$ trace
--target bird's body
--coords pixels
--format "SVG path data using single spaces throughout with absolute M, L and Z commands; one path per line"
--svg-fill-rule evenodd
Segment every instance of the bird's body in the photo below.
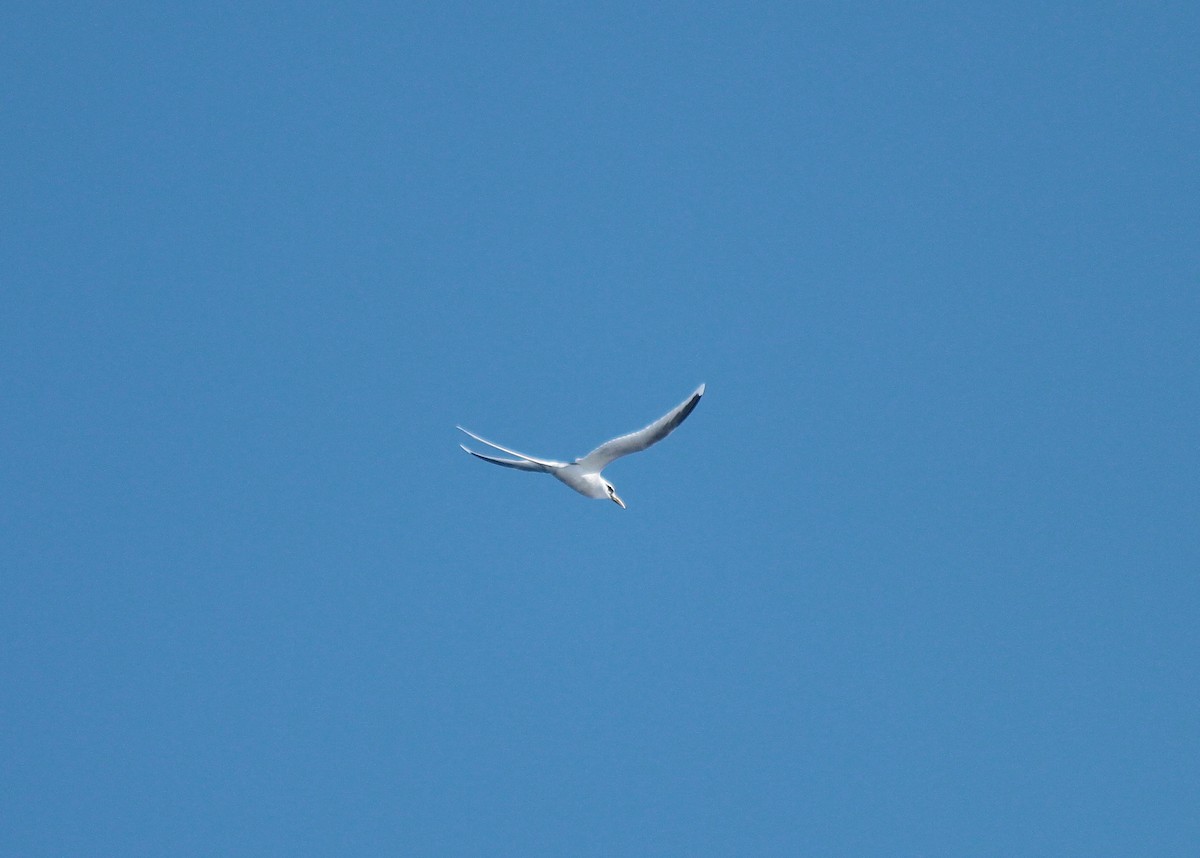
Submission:
M 584 496 L 596 499 L 610 499 L 625 509 L 625 503 L 618 497 L 612 484 L 600 475 L 602 471 L 612 460 L 645 449 L 666 437 L 688 416 L 698 403 L 705 390 L 705 385 L 701 384 L 688 399 L 658 420 L 643 429 L 605 442 L 588 454 L 569 463 L 532 457 L 486 440 L 460 426 L 460 430 L 480 442 L 517 458 L 513 459 L 499 458 L 475 452 L 460 444 L 463 450 L 483 460 L 506 467 L 528 471 L 548 473 Z
M 600 474 L 586 471 L 578 464 L 573 463 L 550 471 L 554 477 L 581 494 L 594 499 L 603 499 L 608 497 L 607 489 L 604 481 Z

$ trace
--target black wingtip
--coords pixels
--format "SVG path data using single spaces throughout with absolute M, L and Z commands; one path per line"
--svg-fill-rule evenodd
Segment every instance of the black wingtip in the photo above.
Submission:
M 671 421 L 670 426 L 671 430 L 680 425 L 692 412 L 698 404 L 703 393 L 704 385 L 702 384 L 700 388 L 696 391 L 675 418 Z

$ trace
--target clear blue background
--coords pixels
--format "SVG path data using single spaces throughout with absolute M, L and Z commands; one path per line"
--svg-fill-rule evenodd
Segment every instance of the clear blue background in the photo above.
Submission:
M 812 4 L 64 4 L 13 2 L 0 17 L 0 633 L 0 851 L 5 855 L 1200 855 L 1200 456 L 1200 13 L 1194 3 Z M 455 423 L 532 454 L 570 459 L 665 412 L 703 380 L 709 395 L 669 441 L 607 470 L 630 509 L 580 498 L 549 478 L 495 468 L 461 453 Z

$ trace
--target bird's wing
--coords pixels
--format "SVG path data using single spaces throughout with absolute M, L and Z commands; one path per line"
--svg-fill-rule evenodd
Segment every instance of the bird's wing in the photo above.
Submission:
M 540 464 L 526 460 L 519 460 L 498 458 L 482 454 L 469 449 L 465 446 L 460 444 L 461 448 L 472 455 L 486 461 L 499 465 L 516 469 L 535 472 L 545 472 L 550 469 Z
M 605 442 L 582 458 L 576 460 L 576 464 L 585 470 L 597 473 L 614 460 L 620 457 L 644 450 L 667 436 L 694 410 L 705 390 L 705 385 L 701 384 L 686 400 L 662 417 L 643 429 Z
M 529 470 L 550 470 L 565 467 L 566 463 L 536 458 L 502 446 L 489 441 L 458 425 L 458 429 L 474 439 L 480 442 L 524 461 L 541 467 L 526 469 Z M 499 460 L 488 457 L 480 457 L 503 464 L 509 460 Z

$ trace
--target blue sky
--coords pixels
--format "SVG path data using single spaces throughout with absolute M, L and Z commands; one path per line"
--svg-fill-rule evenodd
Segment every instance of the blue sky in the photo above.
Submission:
M 0 534 L 0 851 L 7 855 L 1194 855 L 1200 843 L 1200 536 L 1200 214 L 1200 25 L 1194 4 L 218 4 L 192 9 L 133 3 L 91 9 L 18 2 L 0 20 L 0 287 Z M 583 499 L 548 478 L 488 466 L 458 451 L 455 423 L 532 454 L 568 459 L 658 416 L 704 380 L 708 395 L 668 442 L 606 470 L 630 508 Z

